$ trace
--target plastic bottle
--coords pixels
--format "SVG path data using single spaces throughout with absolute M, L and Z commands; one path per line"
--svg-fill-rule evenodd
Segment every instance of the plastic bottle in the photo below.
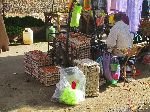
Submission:
M 54 27 L 52 26 L 51 26 L 47 28 L 46 31 L 46 38 L 47 42 L 49 39 L 51 41 L 54 37 L 55 39 L 55 34 L 51 34 L 51 33 L 55 33 L 56 31 Z
M 33 31 L 29 28 L 25 28 L 25 30 L 23 32 L 23 43 L 26 44 L 32 44 L 33 42 Z

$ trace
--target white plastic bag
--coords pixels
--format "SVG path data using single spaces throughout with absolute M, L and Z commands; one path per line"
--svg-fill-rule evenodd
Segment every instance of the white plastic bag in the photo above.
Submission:
M 71 67 L 64 69 L 60 69 L 60 79 L 59 83 L 56 84 L 56 88 L 55 92 L 52 97 L 52 100 L 55 101 L 56 101 L 70 105 L 74 105 L 79 103 L 80 102 L 85 100 L 85 86 L 86 80 L 84 75 L 82 71 L 80 71 L 78 67 Z

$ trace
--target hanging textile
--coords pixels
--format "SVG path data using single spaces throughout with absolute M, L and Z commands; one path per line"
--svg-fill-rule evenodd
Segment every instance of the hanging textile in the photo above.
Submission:
M 80 20 L 79 22 L 81 15 L 82 7 L 79 5 L 75 5 L 73 10 L 70 24 L 71 27 L 79 27 L 79 24 Z
M 111 5 L 110 10 L 115 11 L 117 10 L 117 4 L 118 6 L 117 1 L 118 0 L 112 0 L 111 3 Z
M 130 31 L 134 33 L 138 31 L 138 29 L 141 17 L 142 7 L 143 0 L 128 0 L 127 3 L 127 15 L 129 18 Z
M 117 12 L 126 12 L 127 8 L 127 0 L 117 0 L 117 9 L 115 9 L 119 11 Z
M 92 9 L 91 4 L 91 0 L 84 0 L 84 10 L 86 10 L 87 11 Z
M 113 13 L 115 12 L 110 10 L 112 9 L 110 9 L 112 0 L 107 0 L 107 11 L 108 15 Z
M 108 14 L 120 12 L 126 12 L 127 8 L 127 0 L 107 0 L 107 10 Z
M 115 22 L 114 18 L 114 14 L 110 14 L 109 17 L 109 23 L 112 27 L 113 26 Z

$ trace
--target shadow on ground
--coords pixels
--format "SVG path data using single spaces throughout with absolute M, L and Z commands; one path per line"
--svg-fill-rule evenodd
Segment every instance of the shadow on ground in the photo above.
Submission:
M 11 56 L 7 57 L 0 57 L 0 76 L 1 74 L 0 81 L 0 111 L 9 111 L 20 108 L 27 107 L 31 107 L 37 108 L 39 107 L 44 109 L 50 107 L 48 108 L 58 109 L 62 107 L 66 107 L 64 105 L 56 104 L 52 102 L 51 103 L 51 98 L 55 90 L 55 86 L 47 87 L 43 86 L 45 85 L 40 84 L 40 82 L 28 75 L 24 73 L 23 60 L 23 56 Z

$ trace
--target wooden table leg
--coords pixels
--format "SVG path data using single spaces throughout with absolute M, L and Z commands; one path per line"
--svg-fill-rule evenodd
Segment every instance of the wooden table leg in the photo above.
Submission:
M 125 64 L 123 69 L 124 81 L 124 85 L 125 87 L 126 77 L 126 64 Z
M 123 71 L 124 79 L 124 85 L 125 87 L 126 77 L 126 68 L 128 61 L 130 57 L 127 57 L 127 59 L 124 65 Z
M 136 73 L 136 69 L 135 65 L 132 65 L 133 77 L 135 80 Z

